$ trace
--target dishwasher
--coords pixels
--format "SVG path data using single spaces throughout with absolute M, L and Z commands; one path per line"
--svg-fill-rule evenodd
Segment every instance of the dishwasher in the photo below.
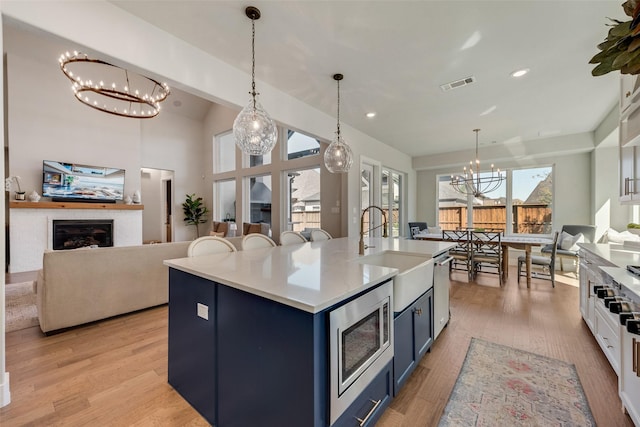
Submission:
M 434 297 L 434 341 L 447 324 L 450 318 L 449 301 L 450 282 L 449 273 L 450 264 L 453 259 L 447 251 L 434 256 L 434 275 L 433 279 Z

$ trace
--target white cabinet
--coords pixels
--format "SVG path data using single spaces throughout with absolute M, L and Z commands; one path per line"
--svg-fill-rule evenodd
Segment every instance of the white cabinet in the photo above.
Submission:
M 619 394 L 623 405 L 636 426 L 640 426 L 640 336 L 629 333 L 623 326 L 621 329 L 621 359 L 619 383 Z
M 611 279 L 600 270 L 598 266 L 612 266 L 612 264 L 596 256 L 585 250 L 581 249 L 579 253 L 580 261 L 579 281 L 580 291 L 580 309 L 582 317 L 594 335 L 596 334 L 595 323 L 595 306 L 598 299 L 594 291 L 594 286 L 600 286 L 611 283 Z
M 625 203 L 640 203 L 640 86 L 640 81 L 637 76 L 622 75 L 620 82 L 620 111 L 619 134 L 619 201 Z
M 620 327 L 618 317 L 613 315 L 605 305 L 601 298 L 595 304 L 594 334 L 597 341 L 612 367 L 618 376 L 620 375 L 620 337 L 619 333 Z

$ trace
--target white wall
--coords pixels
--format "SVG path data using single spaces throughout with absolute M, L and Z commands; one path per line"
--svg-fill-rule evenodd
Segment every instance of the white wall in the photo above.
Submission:
M 163 214 L 162 209 L 162 191 L 161 170 L 155 169 L 144 168 L 141 173 L 141 191 L 142 201 L 145 208 L 142 215 L 142 242 L 157 241 L 162 241 Z

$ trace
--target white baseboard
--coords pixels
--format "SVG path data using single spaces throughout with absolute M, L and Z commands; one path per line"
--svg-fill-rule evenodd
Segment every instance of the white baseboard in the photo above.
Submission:
M 11 401 L 10 389 L 9 384 L 10 384 L 9 379 L 9 373 L 5 371 L 4 376 L 4 380 L 0 385 L 0 407 L 3 407 L 9 404 Z

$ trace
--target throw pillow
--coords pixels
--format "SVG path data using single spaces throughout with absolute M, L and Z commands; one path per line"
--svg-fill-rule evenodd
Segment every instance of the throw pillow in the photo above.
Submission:
M 442 230 L 441 227 L 437 226 L 433 227 L 428 227 L 427 229 L 429 234 L 442 234 Z
M 560 244 L 560 248 L 564 250 L 577 251 L 579 248 L 576 243 L 584 243 L 584 237 L 582 233 L 578 233 L 577 235 L 573 236 L 563 231 L 561 237 Z
M 621 237 L 619 232 L 611 228 L 609 228 L 605 234 L 607 237 L 607 241 L 602 243 L 623 243 L 624 240 L 623 237 L 622 235 Z

